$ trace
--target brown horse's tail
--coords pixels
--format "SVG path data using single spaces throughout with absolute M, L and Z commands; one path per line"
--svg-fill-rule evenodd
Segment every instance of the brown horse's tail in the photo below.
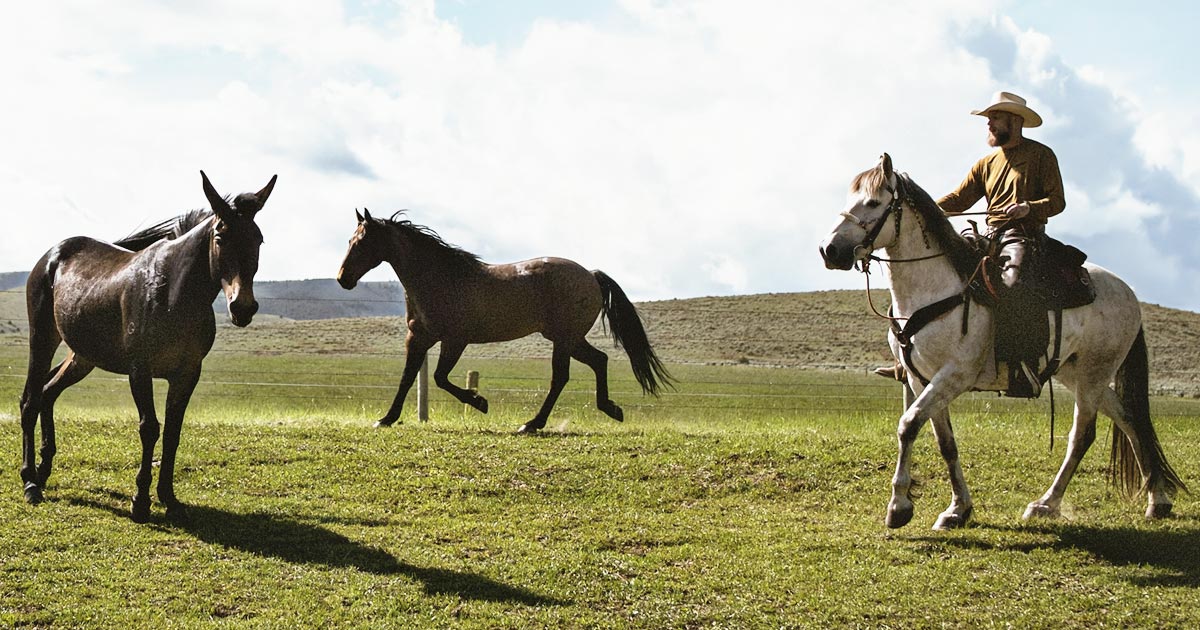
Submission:
M 1187 490 L 1186 486 L 1167 461 L 1151 421 L 1149 409 L 1148 386 L 1148 360 L 1144 331 L 1140 329 L 1135 341 L 1116 375 L 1116 389 L 1126 421 L 1131 425 L 1141 447 L 1141 453 L 1136 452 L 1130 439 L 1114 424 L 1110 462 L 1110 483 L 1119 489 L 1128 497 L 1133 497 L 1162 482 L 1164 491 L 1170 496 L 1178 490 Z M 1146 484 L 1142 484 L 1138 461 L 1140 457 L 1150 474 Z
M 645 393 L 657 396 L 663 387 L 672 387 L 674 381 L 652 348 L 640 317 L 635 308 L 619 285 L 605 273 L 597 270 L 592 273 L 600 285 L 603 301 L 603 314 L 616 344 L 622 348 L 629 357 L 635 378 Z

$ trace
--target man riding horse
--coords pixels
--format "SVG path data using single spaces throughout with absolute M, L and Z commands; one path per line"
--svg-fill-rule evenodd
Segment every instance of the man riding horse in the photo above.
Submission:
M 1023 137 L 1023 129 L 1041 126 L 1043 119 L 1020 96 L 1004 91 L 996 93 L 988 107 L 970 112 L 988 119 L 988 145 L 998 149 L 976 162 L 958 188 L 936 202 L 948 216 L 962 214 L 982 198 L 986 199 L 987 237 L 1000 246 L 995 259 L 1001 271 L 997 325 L 998 334 L 1004 336 L 1010 331 L 1036 330 L 1048 326 L 1045 308 L 1032 288 L 1034 259 L 1044 240 L 1047 219 L 1062 212 L 1065 206 L 1062 178 L 1055 153 L 1043 143 Z M 1028 335 L 1028 344 L 1018 332 L 1016 339 L 1000 344 L 998 359 L 1009 362 L 1011 376 L 1028 382 L 1029 393 L 1035 396 L 1040 388 L 1036 374 L 1038 357 L 1045 349 L 1043 335 Z M 898 366 L 876 370 L 882 375 L 896 377 L 900 371 Z

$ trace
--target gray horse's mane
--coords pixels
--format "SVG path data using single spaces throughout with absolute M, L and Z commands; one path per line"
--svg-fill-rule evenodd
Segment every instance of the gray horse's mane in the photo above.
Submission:
M 924 229 L 938 249 L 944 252 L 956 272 L 964 279 L 970 276 L 978 263 L 979 257 L 973 246 L 955 230 L 953 225 L 930 195 L 905 173 L 896 173 L 900 186 L 897 193 L 906 197 L 905 201 L 919 216 Z M 851 191 L 874 194 L 886 186 L 888 181 L 881 166 L 863 172 L 855 177 L 851 185 Z

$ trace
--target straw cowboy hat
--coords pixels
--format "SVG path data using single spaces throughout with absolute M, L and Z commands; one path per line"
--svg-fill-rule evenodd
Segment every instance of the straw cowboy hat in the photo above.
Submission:
M 974 110 L 970 113 L 974 115 L 987 116 L 990 111 L 1002 111 L 1011 113 L 1019 116 L 1023 119 L 1025 128 L 1039 127 L 1042 123 L 1042 119 L 1038 114 L 1026 105 L 1026 100 L 1010 92 L 1000 91 L 993 96 L 991 104 L 981 110 Z

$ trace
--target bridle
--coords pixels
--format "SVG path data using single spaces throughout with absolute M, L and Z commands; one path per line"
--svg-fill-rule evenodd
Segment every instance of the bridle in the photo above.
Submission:
M 880 260 L 869 253 L 875 250 L 874 244 L 886 223 L 890 214 L 894 219 L 894 232 L 899 235 L 902 216 L 901 208 L 903 195 L 898 194 L 899 187 L 892 187 L 889 182 L 886 188 L 887 192 L 893 197 L 883 212 L 870 227 L 865 221 L 848 212 L 842 212 L 841 216 L 864 230 L 866 234 L 863 240 L 855 248 L 855 259 L 858 259 L 859 250 L 864 250 L 868 253 L 863 260 L 872 258 Z M 903 180 L 897 176 L 898 183 L 902 184 Z

